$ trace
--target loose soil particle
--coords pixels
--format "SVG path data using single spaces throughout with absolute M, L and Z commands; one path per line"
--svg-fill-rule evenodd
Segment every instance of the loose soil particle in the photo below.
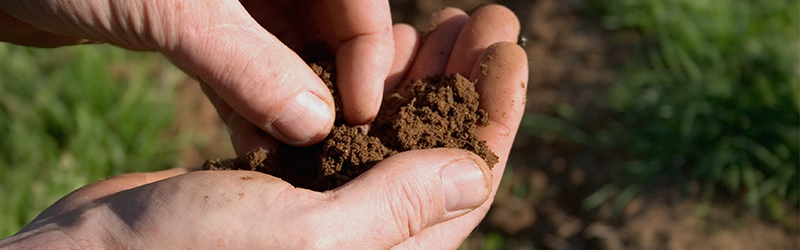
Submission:
M 489 125 L 489 115 L 479 107 L 479 96 L 475 89 L 475 83 L 458 74 L 445 76 L 433 76 L 417 81 L 397 92 L 385 97 L 376 119 L 367 126 L 350 126 L 344 120 L 340 109 L 341 105 L 336 89 L 335 65 L 329 61 L 323 61 L 309 65 L 332 90 L 336 106 L 336 120 L 333 128 L 328 137 L 321 142 L 309 147 L 295 147 L 282 143 L 272 153 L 262 148 L 248 152 L 245 158 L 223 160 L 208 160 L 204 165 L 204 170 L 253 170 L 279 177 L 295 186 L 320 191 L 329 190 L 340 186 L 369 169 L 383 159 L 403 151 L 444 147 L 469 150 L 482 157 L 490 167 L 498 162 L 498 158 L 476 134 L 477 127 Z

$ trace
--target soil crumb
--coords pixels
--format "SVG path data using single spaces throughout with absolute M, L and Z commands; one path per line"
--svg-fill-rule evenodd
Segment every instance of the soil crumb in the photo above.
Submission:
M 377 117 L 371 124 L 364 126 L 350 126 L 344 120 L 341 110 L 341 102 L 335 86 L 336 78 L 334 63 L 327 60 L 309 64 L 312 68 L 328 86 L 333 95 L 336 106 L 336 119 L 334 127 L 326 139 L 319 143 L 308 147 L 298 147 L 282 144 L 272 151 L 261 148 L 248 152 L 245 158 L 222 160 L 209 160 L 203 165 L 204 170 L 250 170 L 262 172 L 281 178 L 295 186 L 320 191 L 333 189 L 340 186 L 366 171 L 383 159 L 403 151 L 444 147 L 469 150 L 482 157 L 491 168 L 498 162 L 498 158 L 476 134 L 477 126 L 486 126 L 489 122 L 489 115 L 479 107 L 479 96 L 475 89 L 475 83 L 458 74 L 443 76 L 430 76 L 385 97 Z

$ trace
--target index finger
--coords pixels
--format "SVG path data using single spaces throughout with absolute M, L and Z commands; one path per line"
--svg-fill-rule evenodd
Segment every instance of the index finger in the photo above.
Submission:
M 382 98 L 384 81 L 388 74 L 393 62 L 394 50 L 391 15 L 388 0 L 327 0 L 325 4 L 332 21 L 333 30 L 337 40 L 341 43 L 338 49 L 336 57 L 336 63 L 338 75 L 337 84 L 341 94 L 343 114 L 349 123 L 358 125 L 370 122 L 377 114 Z

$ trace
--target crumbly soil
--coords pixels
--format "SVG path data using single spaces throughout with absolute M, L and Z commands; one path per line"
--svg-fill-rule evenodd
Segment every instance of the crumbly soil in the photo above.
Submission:
M 710 204 L 708 219 L 699 218 L 696 214 L 699 203 L 692 192 L 688 195 L 669 187 L 639 195 L 618 215 L 612 214 L 610 204 L 588 211 L 581 208 L 581 202 L 605 183 L 613 173 L 606 167 L 623 155 L 599 155 L 579 145 L 555 143 L 543 135 L 541 139 L 520 131 L 516 136 L 504 177 L 488 215 L 459 249 L 658 249 L 799 249 L 800 234 L 778 223 L 769 221 L 729 201 L 715 201 Z M 526 51 L 529 59 L 529 79 L 526 112 L 549 113 L 554 111 L 571 112 L 593 123 L 604 124 L 606 115 L 596 109 L 596 100 L 604 95 L 606 87 L 614 80 L 613 71 L 629 58 L 631 45 L 639 41 L 636 33 L 612 34 L 604 31 L 597 15 L 580 9 L 589 9 L 596 0 L 391 0 L 393 21 L 409 23 L 422 30 L 433 13 L 448 5 L 468 10 L 480 3 L 493 2 L 505 5 L 517 14 L 522 24 L 522 35 L 527 37 Z M 201 151 L 203 157 L 232 156 L 229 145 L 209 141 L 208 146 L 217 150 Z M 198 97 L 210 114 L 215 115 L 210 103 L 201 94 L 186 94 L 186 98 Z M 204 127 L 218 127 L 211 132 L 224 131 L 224 125 L 218 119 Z M 787 222 L 798 223 L 797 212 L 793 212 Z M 188 119 L 180 128 L 193 125 L 197 120 Z M 204 158 L 196 157 L 186 163 L 201 163 Z M 569 104 L 572 110 L 564 109 L 562 103 Z M 189 114 L 198 113 L 189 106 Z M 200 93 L 197 83 L 191 85 Z
M 681 193 L 674 187 L 662 187 L 658 190 L 639 194 L 620 215 L 612 212 L 611 204 L 604 204 L 599 209 L 585 210 L 581 203 L 611 179 L 615 173 L 611 167 L 625 155 L 594 152 L 581 145 L 555 142 L 549 134 L 535 136 L 525 133 L 524 126 L 516 135 L 504 176 L 491 209 L 484 220 L 459 249 L 604 249 L 608 250 L 657 249 L 800 249 L 800 236 L 796 229 L 788 229 L 779 222 L 770 222 L 732 201 L 713 201 L 707 218 L 697 217 L 697 210 L 701 205 L 698 192 Z M 469 10 L 482 3 L 497 3 L 507 6 L 520 18 L 522 35 L 528 39 L 525 48 L 528 56 L 529 76 L 526 112 L 557 116 L 573 116 L 585 121 L 584 128 L 598 127 L 608 123 L 610 114 L 602 112 L 598 100 L 603 98 L 608 87 L 615 79 L 614 72 L 632 57 L 634 45 L 640 42 L 636 32 L 608 32 L 603 29 L 600 13 L 591 6 L 604 2 L 595 0 L 391 0 L 394 21 L 411 23 L 419 29 L 423 28 L 432 14 L 447 5 Z M 795 211 L 787 220 L 797 228 L 798 218 Z
M 364 126 L 352 126 L 347 124 L 339 108 L 341 104 L 335 85 L 336 81 L 335 66 L 330 60 L 309 64 L 331 90 L 336 104 L 336 120 L 333 128 L 328 137 L 319 143 L 308 147 L 296 147 L 285 144 L 281 144 L 272 152 L 262 148 L 252 150 L 243 158 L 224 160 L 209 160 L 202 167 L 206 170 L 253 170 L 279 177 L 295 186 L 320 191 L 329 190 L 340 186 L 371 168 L 383 159 L 403 151 L 443 147 L 469 150 L 482 157 L 490 167 L 498 162 L 498 158 L 476 134 L 476 127 L 489 125 L 489 114 L 478 108 L 479 96 L 475 89 L 475 83 L 458 74 L 445 76 L 431 76 L 418 81 L 402 90 L 385 97 L 377 117 L 371 124 Z

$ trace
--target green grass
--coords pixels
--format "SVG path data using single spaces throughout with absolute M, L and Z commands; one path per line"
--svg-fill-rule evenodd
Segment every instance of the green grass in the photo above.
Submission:
M 59 198 L 82 186 L 112 175 L 131 172 L 157 170 L 175 166 L 178 162 L 177 154 L 178 144 L 177 136 L 167 131 L 172 126 L 173 112 L 173 91 L 182 74 L 157 54 L 127 51 L 107 45 L 92 45 L 50 49 L 34 49 L 0 43 L 0 56 L 5 62 L 0 69 L 0 139 L 0 204 L 0 237 L 10 236 Z
M 800 146 L 800 85 L 798 55 L 798 2 L 777 0 L 755 1 L 705 1 L 673 0 L 669 1 L 618 1 L 610 5 L 606 24 L 611 28 L 636 28 L 654 45 L 642 48 L 636 64 L 627 68 L 625 76 L 612 89 L 608 102 L 612 110 L 622 113 L 618 121 L 626 136 L 608 142 L 618 145 L 634 145 L 626 149 L 642 159 L 625 164 L 624 171 L 632 181 L 627 187 L 639 187 L 656 178 L 675 178 L 679 181 L 698 180 L 703 184 L 706 198 L 710 198 L 718 186 L 724 186 L 730 195 L 742 194 L 742 202 L 757 209 L 761 201 L 784 200 L 794 205 L 800 201 L 800 188 L 797 184 Z
M 542 122 L 529 118 L 521 124 L 528 130 L 541 134 L 544 126 L 568 141 L 586 144 L 598 151 L 629 156 L 629 160 L 614 168 L 616 179 L 585 200 L 585 208 L 590 209 L 612 199 L 619 211 L 631 198 L 655 183 L 673 183 L 683 187 L 694 182 L 701 185 L 701 198 L 709 200 L 720 195 L 736 199 L 756 210 L 764 208 L 773 219 L 780 220 L 788 207 L 797 207 L 800 202 L 800 186 L 798 172 L 800 160 L 800 44 L 797 25 L 800 21 L 799 1 L 771 0 L 601 0 L 605 28 L 613 31 L 637 33 L 642 37 L 632 60 L 617 72 L 618 78 L 601 104 L 614 120 L 598 131 L 589 132 L 566 117 L 546 119 Z
M 594 2 L 602 6 L 606 28 L 616 31 L 636 30 L 642 38 L 634 59 L 617 72 L 618 80 L 601 104 L 614 120 L 597 132 L 581 126 L 581 118 L 566 104 L 559 105 L 556 118 L 529 114 L 523 120 L 522 129 L 535 135 L 558 134 L 565 140 L 593 147 L 595 151 L 622 154 L 631 158 L 615 168 L 617 179 L 588 198 L 584 206 L 591 208 L 614 198 L 619 207 L 651 184 L 666 181 L 683 185 L 690 182 L 700 182 L 706 199 L 718 194 L 733 197 L 756 209 L 762 208 L 777 220 L 785 213 L 784 205 L 797 206 L 800 199 L 798 168 L 800 163 L 800 73 L 798 29 L 800 2 L 781 0 L 607 0 Z M 178 136 L 168 130 L 172 124 L 174 88 L 182 74 L 157 54 L 131 52 L 105 45 L 82 46 L 54 49 L 32 49 L 0 43 L 0 57 L 5 61 L 0 70 L 0 238 L 13 234 L 54 201 L 81 186 L 115 174 L 163 169 L 177 165 Z M 490 234 L 484 242 L 484 249 L 498 249 L 507 239 Z

